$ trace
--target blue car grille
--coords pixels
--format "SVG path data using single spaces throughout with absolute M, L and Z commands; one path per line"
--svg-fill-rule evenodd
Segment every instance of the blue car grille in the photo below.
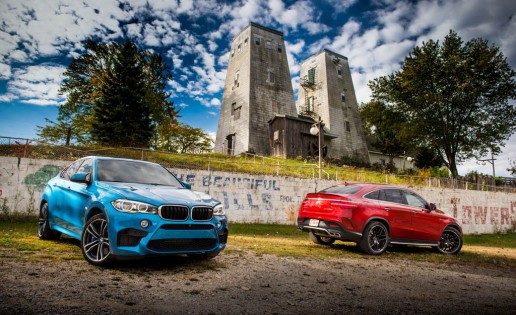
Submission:
M 171 220 L 175 220 L 182 221 L 187 220 L 188 216 L 189 208 L 185 206 L 167 205 L 163 205 L 165 206 L 161 206 L 159 212 L 160 216 L 164 219 Z
M 190 250 L 209 250 L 213 248 L 216 244 L 216 239 L 210 238 L 195 238 L 193 239 L 171 239 L 151 240 L 148 244 L 148 248 L 158 251 L 167 251 Z
M 211 220 L 211 219 L 213 215 L 213 208 L 209 207 L 194 207 L 192 210 L 192 219 L 196 221 L 204 221 Z

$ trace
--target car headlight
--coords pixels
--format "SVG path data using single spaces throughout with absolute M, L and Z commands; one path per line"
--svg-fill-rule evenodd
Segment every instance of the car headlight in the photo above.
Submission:
M 220 204 L 216 206 L 215 205 L 213 215 L 216 216 L 224 216 L 225 214 L 225 212 L 224 212 L 222 204 Z
M 113 207 L 117 210 L 122 212 L 133 213 L 150 213 L 154 214 L 158 212 L 158 207 L 155 206 L 150 204 L 134 201 L 122 199 L 117 199 L 111 203 Z

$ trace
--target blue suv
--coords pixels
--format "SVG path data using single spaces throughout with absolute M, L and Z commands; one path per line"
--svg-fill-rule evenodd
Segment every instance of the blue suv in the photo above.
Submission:
M 54 240 L 65 234 L 79 240 L 84 258 L 93 265 L 106 265 L 117 258 L 128 257 L 139 257 L 152 254 L 186 254 L 209 258 L 217 256 L 226 246 L 228 234 L 228 223 L 221 204 L 206 194 L 190 190 L 190 185 L 180 181 L 164 167 L 158 164 L 136 160 L 104 157 L 86 157 L 73 162 L 48 182 L 41 199 L 38 227 L 39 239 Z

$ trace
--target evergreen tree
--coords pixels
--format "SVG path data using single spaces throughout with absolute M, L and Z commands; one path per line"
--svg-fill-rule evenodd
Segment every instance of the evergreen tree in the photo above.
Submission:
M 99 95 L 94 103 L 93 112 L 92 139 L 102 145 L 115 146 L 123 145 L 137 147 L 148 147 L 153 133 L 153 127 L 151 123 L 151 108 L 145 102 L 145 97 L 147 90 L 145 83 L 144 65 L 142 64 L 138 48 L 131 42 L 126 42 L 120 49 L 113 62 L 113 67 L 106 74 L 104 81 L 99 90 Z
M 154 147 L 159 139 L 169 137 L 178 127 L 178 112 L 170 98 L 170 92 L 166 90 L 166 84 L 172 78 L 170 68 L 163 60 L 161 55 L 138 49 L 135 44 L 129 41 L 122 45 L 115 43 L 97 43 L 90 39 L 85 42 L 86 52 L 78 58 L 74 58 L 64 74 L 65 78 L 59 92 L 67 95 L 67 101 L 59 107 L 58 122 L 47 120 L 47 125 L 40 128 L 38 135 L 44 140 L 55 142 L 63 141 L 81 143 L 98 142 L 105 145 L 130 146 L 149 146 L 152 140 Z M 150 128 L 152 137 L 147 136 Z M 115 117 L 115 112 L 123 115 Z

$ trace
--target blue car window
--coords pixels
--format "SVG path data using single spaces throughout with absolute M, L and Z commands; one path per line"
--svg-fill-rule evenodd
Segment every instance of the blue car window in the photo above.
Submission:
M 90 173 L 92 169 L 92 159 L 85 159 L 84 161 L 77 171 L 77 173 Z
M 61 178 L 68 179 L 70 179 L 73 174 L 75 174 L 78 168 L 83 161 L 84 160 L 79 160 L 74 162 L 64 169 L 61 174 L 60 173 Z
M 101 159 L 97 161 L 97 181 L 119 182 L 149 184 L 173 186 L 178 187 L 182 187 L 179 181 L 167 170 L 163 167 L 157 164 L 126 160 L 105 160 Z

